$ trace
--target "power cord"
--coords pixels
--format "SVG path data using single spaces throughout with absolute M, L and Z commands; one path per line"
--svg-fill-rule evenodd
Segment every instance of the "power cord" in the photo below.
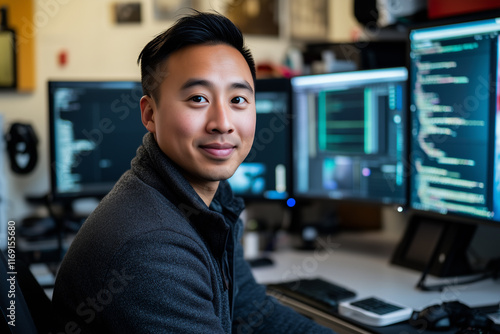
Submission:
M 474 277 L 461 280 L 455 278 L 452 282 L 430 285 L 424 284 L 429 271 L 429 264 L 423 272 L 416 286 L 419 289 L 423 291 L 442 291 L 447 287 L 459 285 L 470 284 L 491 278 L 494 279 L 498 279 L 500 275 L 500 258 L 490 260 L 484 272 L 478 274 Z

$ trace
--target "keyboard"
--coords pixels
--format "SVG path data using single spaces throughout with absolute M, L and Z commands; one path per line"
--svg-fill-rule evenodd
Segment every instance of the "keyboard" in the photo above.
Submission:
M 280 294 L 294 299 L 328 313 L 336 313 L 340 302 L 356 297 L 356 292 L 335 283 L 324 280 L 320 278 L 313 278 L 311 279 L 303 279 L 267 285 L 269 293 L 279 298 Z

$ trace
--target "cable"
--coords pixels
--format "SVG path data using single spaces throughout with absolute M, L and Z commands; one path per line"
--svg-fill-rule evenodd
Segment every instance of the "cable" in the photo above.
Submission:
M 431 266 L 428 264 L 416 286 L 419 289 L 423 291 L 443 291 L 446 287 L 468 284 L 474 283 L 491 278 L 498 279 L 500 272 L 500 259 L 492 259 L 489 263 L 485 272 L 478 273 L 476 277 L 469 278 L 461 280 L 458 280 L 458 277 L 455 277 L 455 281 L 450 283 L 446 283 L 431 285 L 426 285 L 425 280 Z
M 479 274 L 479 276 L 467 279 L 462 280 L 458 280 L 458 278 L 453 282 L 444 283 L 432 285 L 425 285 L 425 276 L 421 277 L 421 278 L 417 284 L 417 288 L 423 291 L 443 291 L 446 287 L 461 285 L 474 283 L 494 277 L 494 272 L 483 273 Z

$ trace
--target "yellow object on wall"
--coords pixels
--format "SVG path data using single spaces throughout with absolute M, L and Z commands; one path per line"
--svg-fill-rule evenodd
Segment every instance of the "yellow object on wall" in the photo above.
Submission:
M 17 42 L 17 90 L 22 91 L 33 91 L 35 88 L 35 38 L 35 34 L 32 28 L 34 16 L 33 13 L 33 0 L 0 0 L 0 6 L 8 6 L 8 20 L 9 28 L 15 30 Z

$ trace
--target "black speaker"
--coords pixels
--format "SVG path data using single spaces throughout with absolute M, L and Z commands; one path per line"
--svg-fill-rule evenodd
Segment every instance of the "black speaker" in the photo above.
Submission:
M 37 163 L 38 157 L 37 147 L 38 139 L 31 125 L 20 123 L 13 123 L 5 137 L 7 144 L 7 149 L 10 160 L 11 169 L 16 173 L 21 174 L 26 174 L 31 172 L 35 167 Z

